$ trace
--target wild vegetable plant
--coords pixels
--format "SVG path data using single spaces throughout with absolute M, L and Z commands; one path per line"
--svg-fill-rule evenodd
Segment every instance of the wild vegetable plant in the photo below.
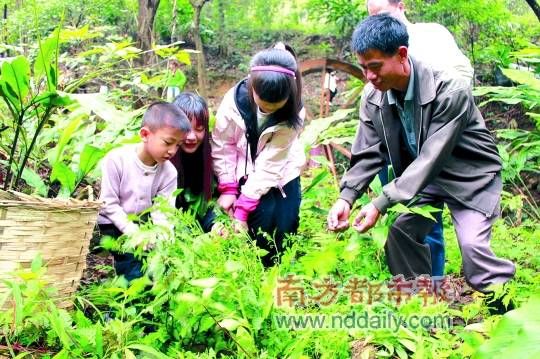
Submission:
M 13 139 L 7 144 L 8 156 L 6 171 L 6 177 L 4 181 L 4 189 L 14 189 L 18 188 L 28 164 L 39 136 L 45 126 L 56 109 L 69 104 L 71 101 L 57 91 L 58 87 L 58 38 L 59 30 L 57 30 L 45 41 L 39 41 L 37 54 L 32 70 L 30 60 L 26 57 L 21 55 L 10 61 L 3 62 L 0 74 L 0 95 L 6 104 L 11 116 L 7 125 L 13 132 Z

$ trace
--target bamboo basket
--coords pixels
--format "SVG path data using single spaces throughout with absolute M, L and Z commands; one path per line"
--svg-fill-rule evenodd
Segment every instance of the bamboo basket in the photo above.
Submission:
M 86 257 L 88 253 L 90 241 L 101 203 L 93 200 L 62 199 L 50 199 L 27 195 L 11 191 L 7 192 L 0 189 L 0 293 L 5 293 L 8 289 L 1 281 L 3 279 L 12 279 L 11 273 L 18 268 L 29 268 L 33 259 L 40 253 L 47 268 L 46 280 L 58 290 L 58 302 L 61 307 L 69 307 L 71 302 L 67 299 L 76 291 L 86 265 Z

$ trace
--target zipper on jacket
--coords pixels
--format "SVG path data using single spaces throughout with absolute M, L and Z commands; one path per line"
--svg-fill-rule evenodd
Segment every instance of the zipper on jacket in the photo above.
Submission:
M 248 173 L 247 172 L 248 160 L 249 148 L 250 146 L 249 141 L 247 138 L 247 131 L 246 133 L 246 143 L 245 160 L 244 172 L 244 176 L 247 180 Z
M 287 197 L 282 187 L 283 186 L 278 185 L 277 187 L 281 193 L 281 194 L 283 198 L 287 198 Z
M 391 166 L 392 166 L 392 170 L 395 174 L 395 168 L 393 164 L 392 158 L 387 138 L 385 127 L 381 111 L 380 107 L 379 109 L 379 115 L 381 122 L 383 130 L 384 139 L 386 144 L 389 158 Z
M 423 121 L 422 105 L 421 107 L 420 105 L 420 117 L 419 134 L 417 140 L 417 157 L 419 156 L 420 148 L 420 143 L 422 135 Z

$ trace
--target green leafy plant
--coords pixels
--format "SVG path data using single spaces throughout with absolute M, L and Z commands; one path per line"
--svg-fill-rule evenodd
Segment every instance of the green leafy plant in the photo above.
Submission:
M 30 62 L 26 56 L 19 56 L 12 60 L 3 63 L 0 74 L 0 95 L 5 102 L 11 115 L 10 122 L 6 125 L 13 130 L 13 139 L 7 146 L 8 156 L 4 189 L 18 189 L 23 173 L 27 166 L 39 136 L 55 110 L 70 103 L 69 99 L 58 92 L 58 29 L 50 37 L 43 42 L 39 41 L 38 52 L 32 71 Z

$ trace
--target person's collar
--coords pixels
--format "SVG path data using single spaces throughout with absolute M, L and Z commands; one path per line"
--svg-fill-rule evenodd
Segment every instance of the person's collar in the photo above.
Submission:
M 152 166 L 147 165 L 143 163 L 139 156 L 138 152 L 138 146 L 142 146 L 144 145 L 141 143 L 136 146 L 134 146 L 135 154 L 135 162 L 137 166 L 141 169 L 146 172 L 154 173 L 156 172 L 158 167 L 158 163 L 157 163 Z
M 410 66 L 410 73 L 409 80 L 407 88 L 404 99 L 404 101 L 412 101 L 414 96 L 414 69 L 412 61 L 408 57 L 408 61 Z M 396 104 L 397 100 L 395 92 L 395 90 L 391 89 L 388 93 L 388 102 L 391 106 L 392 105 Z
M 257 117 L 261 118 L 262 117 L 267 117 L 271 115 L 271 113 L 269 113 L 263 112 L 257 105 Z

